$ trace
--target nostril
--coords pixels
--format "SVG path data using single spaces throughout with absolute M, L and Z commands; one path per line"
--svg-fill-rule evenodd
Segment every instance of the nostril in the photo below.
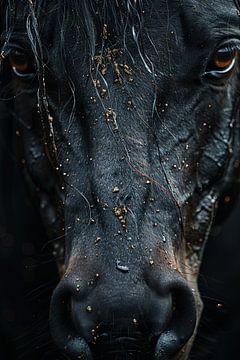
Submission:
M 92 358 L 91 352 L 89 347 L 85 339 L 79 335 L 75 328 L 74 322 L 72 318 L 72 314 L 71 303 L 72 294 L 71 289 L 66 286 L 60 283 L 53 293 L 50 309 L 50 328 L 52 336 L 54 341 L 58 346 L 61 349 L 67 354 L 77 359 L 86 360 L 91 360 Z
M 77 298 L 72 296 L 71 299 L 70 311 L 71 313 L 72 322 L 74 326 L 76 332 L 82 336 L 88 343 L 95 342 L 96 334 L 98 331 L 99 325 L 97 320 L 98 316 L 98 312 L 94 305 L 89 305 L 93 302 L 86 303 L 86 298 L 85 301 L 81 301 Z
M 172 316 L 164 332 L 160 336 L 157 343 L 155 350 L 155 359 L 163 360 L 167 359 L 171 356 L 176 355 L 186 344 L 192 336 L 194 332 L 196 324 L 196 311 L 195 300 L 191 290 L 182 278 L 173 282 L 172 283 L 170 289 L 172 295 L 173 303 Z

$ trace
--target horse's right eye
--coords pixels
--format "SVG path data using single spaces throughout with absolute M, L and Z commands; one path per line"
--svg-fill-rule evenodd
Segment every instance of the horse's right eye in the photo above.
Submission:
M 24 77 L 24 78 L 33 76 L 35 71 L 30 61 L 29 57 L 25 54 L 18 51 L 13 51 L 15 52 L 10 53 L 8 57 L 9 63 L 15 75 L 19 77 Z
M 237 53 L 237 50 L 235 49 L 225 49 L 220 48 L 214 55 L 213 63 L 218 71 L 225 71 L 229 69 L 229 72 L 231 69 L 234 65 Z
M 238 45 L 230 43 L 226 43 L 228 44 L 224 44 L 215 51 L 210 61 L 207 66 L 206 70 L 203 76 L 207 80 L 211 82 L 215 85 L 223 85 L 231 76 L 235 68 L 236 62 L 238 55 Z

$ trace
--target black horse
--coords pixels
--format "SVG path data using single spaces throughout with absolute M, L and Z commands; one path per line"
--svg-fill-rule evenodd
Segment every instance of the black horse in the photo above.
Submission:
M 26 180 L 37 202 L 57 259 L 61 280 L 52 296 L 50 320 L 53 339 L 62 351 L 71 357 L 81 359 L 188 359 L 201 314 L 202 306 L 197 286 L 197 278 L 203 249 L 218 208 L 231 207 L 238 186 L 239 160 L 239 104 L 238 83 L 240 35 L 237 3 L 227 0 L 214 2 L 149 0 L 104 1 L 42 0 L 3 1 L 1 7 L 1 97 L 11 116 L 19 122 L 18 136 L 23 147 Z

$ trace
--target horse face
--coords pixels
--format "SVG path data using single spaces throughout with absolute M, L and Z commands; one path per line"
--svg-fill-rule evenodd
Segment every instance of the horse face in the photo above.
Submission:
M 30 1 L 16 4 L 16 17 L 12 18 L 9 6 L 7 15 L 13 20 L 7 24 L 13 29 L 3 32 L 2 60 L 6 85 L 2 92 L 14 94 L 14 113 L 19 119 L 29 178 L 39 199 L 39 205 L 56 254 L 64 257 L 64 261 L 58 259 L 62 277 L 53 295 L 51 307 L 51 326 L 54 340 L 69 355 L 75 358 L 134 359 L 187 359 L 201 312 L 201 303 L 197 288 L 197 277 L 203 248 L 210 229 L 220 196 L 232 179 L 237 158 L 237 82 L 239 37 L 237 12 L 233 2 L 219 1 L 212 4 L 190 0 L 184 2 L 147 1 L 106 2 L 64 2 L 43 1 L 35 5 Z

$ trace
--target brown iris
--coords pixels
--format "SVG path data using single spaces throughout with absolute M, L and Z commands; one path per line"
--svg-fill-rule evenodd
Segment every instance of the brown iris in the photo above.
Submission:
M 224 49 L 220 49 L 215 53 L 214 58 L 214 64 L 219 70 L 223 70 L 229 68 L 233 63 L 237 55 L 237 50 L 235 49 L 226 49 L 222 48 Z
M 28 58 L 26 55 L 16 52 L 9 56 L 9 62 L 12 68 L 17 72 L 21 74 L 28 73 L 30 68 Z

